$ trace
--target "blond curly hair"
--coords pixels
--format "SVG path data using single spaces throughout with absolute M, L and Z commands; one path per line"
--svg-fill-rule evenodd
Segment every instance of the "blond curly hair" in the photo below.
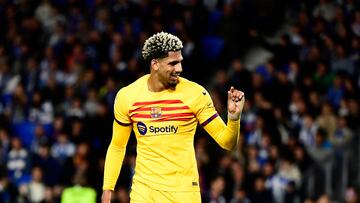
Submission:
M 169 51 L 178 51 L 182 49 L 183 47 L 182 41 L 177 37 L 169 33 L 164 32 L 160 32 L 153 35 L 146 40 L 142 49 L 142 57 L 143 57 L 145 61 L 149 62 L 153 59 L 159 58 L 163 58 L 167 56 Z

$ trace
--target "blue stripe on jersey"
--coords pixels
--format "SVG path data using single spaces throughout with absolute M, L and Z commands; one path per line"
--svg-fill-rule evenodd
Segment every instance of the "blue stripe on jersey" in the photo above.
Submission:
M 201 126 L 205 127 L 203 126 L 205 126 L 217 117 L 220 116 L 216 113 L 213 115 L 212 116 L 202 123 L 201 122 Z
M 119 125 L 124 126 L 128 126 L 132 124 L 130 123 L 123 123 L 118 120 L 115 118 L 114 119 Z

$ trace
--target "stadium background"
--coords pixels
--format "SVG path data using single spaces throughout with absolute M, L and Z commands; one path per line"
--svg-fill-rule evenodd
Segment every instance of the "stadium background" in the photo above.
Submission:
M 212 95 L 217 110 L 226 119 L 226 92 L 231 84 L 245 92 L 247 101 L 243 112 L 241 129 L 242 139 L 238 150 L 231 153 L 222 150 L 201 128 L 197 132 L 194 143 L 201 181 L 203 202 L 251 202 L 255 203 L 278 202 L 359 202 L 360 170 L 359 124 L 360 120 L 359 97 L 360 17 L 359 0 L 203 0 L 170 0 L 166 1 L 134 0 L 0 0 L 0 202 L 60 202 L 64 190 L 78 184 L 95 190 L 99 202 L 101 192 L 104 158 L 111 135 L 113 116 L 112 108 L 114 97 L 118 89 L 149 71 L 141 59 L 141 46 L 146 38 L 162 30 L 176 34 L 183 40 L 184 71 L 182 75 L 206 87 Z M 136 141 L 132 138 L 129 142 L 127 154 L 116 190 L 114 202 L 126 202 L 134 166 Z

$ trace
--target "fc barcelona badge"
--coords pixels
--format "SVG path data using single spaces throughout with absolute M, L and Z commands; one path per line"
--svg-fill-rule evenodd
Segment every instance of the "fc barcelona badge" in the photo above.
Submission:
M 151 117 L 154 118 L 159 118 L 162 114 L 162 112 L 161 107 L 151 107 L 150 112 Z

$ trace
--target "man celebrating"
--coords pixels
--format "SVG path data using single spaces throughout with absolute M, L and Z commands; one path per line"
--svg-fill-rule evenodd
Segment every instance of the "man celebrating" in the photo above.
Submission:
M 234 149 L 239 139 L 240 123 L 240 117 L 245 100 L 244 93 L 231 87 L 228 92 L 228 115 L 227 124 L 221 119 L 215 109 L 210 96 L 203 87 L 180 76 L 182 69 L 181 62 L 183 58 L 181 52 L 183 46 L 179 38 L 169 33 L 162 32 L 153 35 L 145 41 L 142 52 L 143 57 L 150 67 L 150 74 L 143 76 L 131 84 L 121 89 L 117 94 L 114 106 L 115 120 L 113 124 L 113 136 L 107 152 L 105 164 L 102 203 L 110 203 L 111 195 L 117 181 L 125 154 L 126 147 L 131 131 L 134 130 L 137 141 L 137 151 L 136 164 L 130 196 L 131 202 L 159 202 L 163 203 L 170 202 L 201 202 L 199 180 L 193 144 L 195 131 L 198 123 L 202 126 L 221 147 L 228 150 Z

